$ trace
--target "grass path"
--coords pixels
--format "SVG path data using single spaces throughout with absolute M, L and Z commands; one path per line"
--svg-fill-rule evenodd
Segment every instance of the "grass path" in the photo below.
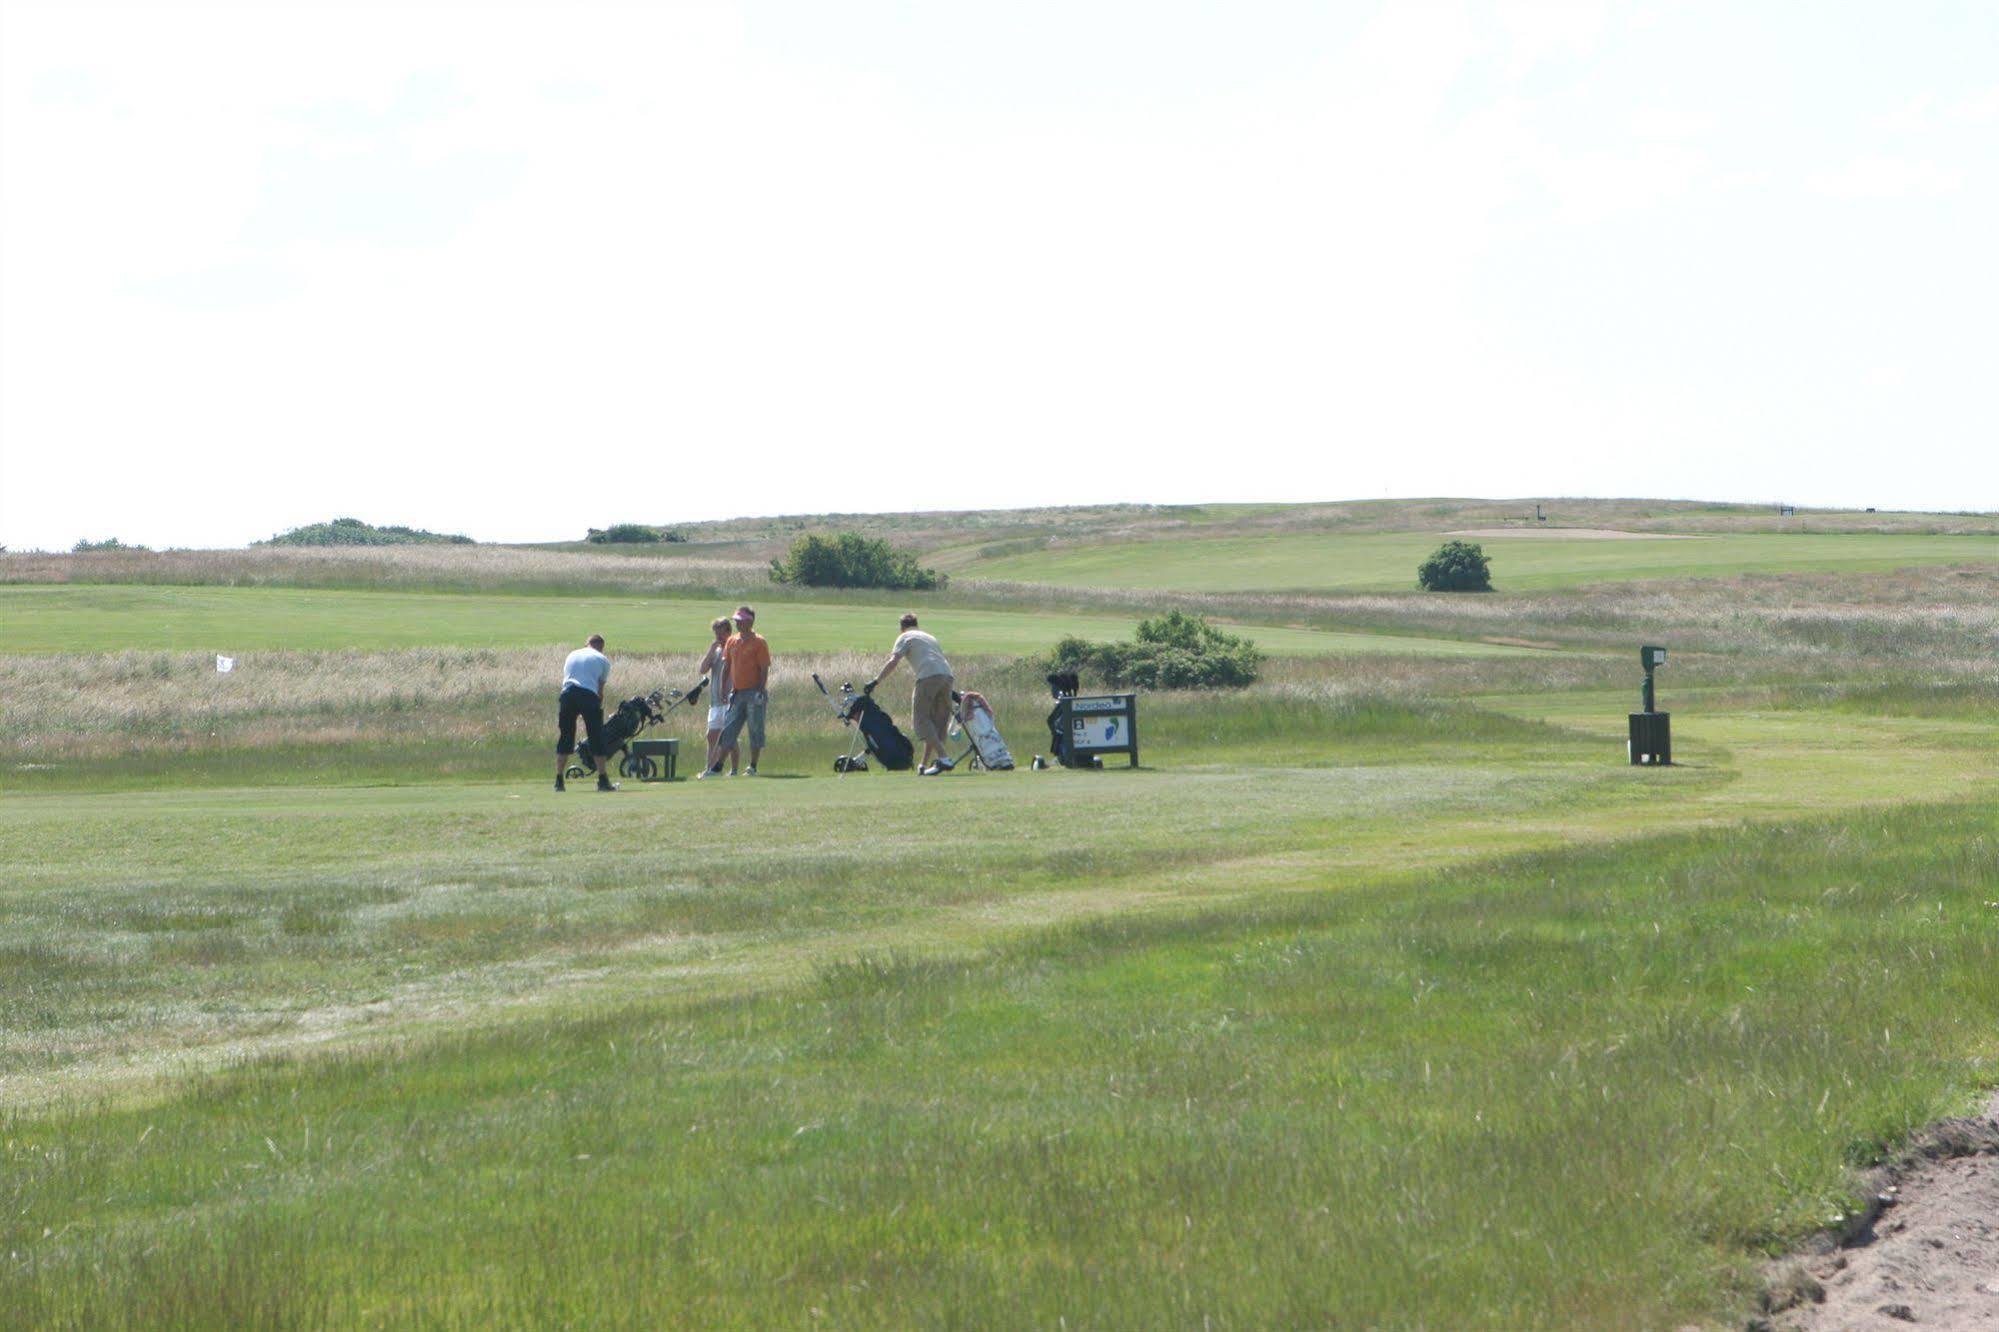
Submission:
M 588 598 L 527 595 L 139 585 L 0 585 L 0 651 L 12 653 L 107 652 L 137 649 L 245 654 L 261 650 L 360 650 L 423 647 L 515 648 L 577 643 L 591 631 L 602 632 L 617 652 L 659 652 L 697 656 L 709 640 L 708 621 L 732 608 L 707 602 L 623 596 Z M 1117 616 L 938 608 L 922 614 L 953 652 L 970 656 L 1044 653 L 1065 633 L 1101 639 L 1130 637 L 1135 621 Z M 843 653 L 893 641 L 897 612 L 893 607 L 758 600 L 760 628 L 778 653 Z M 1387 654 L 1498 656 L 1525 655 L 1529 649 L 1447 639 L 1253 626 L 1248 632 L 1265 650 L 1278 655 Z

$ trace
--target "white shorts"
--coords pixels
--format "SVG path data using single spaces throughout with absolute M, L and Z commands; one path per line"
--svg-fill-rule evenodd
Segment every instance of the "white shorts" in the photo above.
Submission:
M 711 705 L 708 711 L 707 718 L 707 730 L 712 731 L 719 731 L 725 723 L 727 718 L 729 709 L 727 704 Z

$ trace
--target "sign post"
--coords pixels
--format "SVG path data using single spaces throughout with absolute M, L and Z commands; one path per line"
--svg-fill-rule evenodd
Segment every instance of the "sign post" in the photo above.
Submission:
M 1126 754 L 1131 767 L 1138 767 L 1138 745 L 1135 693 L 1089 696 L 1076 695 L 1058 696 L 1056 707 L 1049 719 L 1053 752 L 1060 763 L 1071 768 L 1101 767 L 1103 754 Z
M 1642 710 L 1629 715 L 1628 761 L 1634 766 L 1671 765 L 1670 714 L 1656 710 L 1654 671 L 1667 660 L 1666 648 L 1648 645 L 1641 648 L 1641 663 L 1644 669 L 1641 697 Z

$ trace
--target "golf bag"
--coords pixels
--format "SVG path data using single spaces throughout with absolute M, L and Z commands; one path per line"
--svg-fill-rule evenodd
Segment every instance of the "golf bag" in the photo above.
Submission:
M 866 771 L 868 764 L 858 750 L 863 749 L 889 771 L 906 771 L 914 765 L 914 749 L 912 743 L 899 729 L 885 710 L 865 693 L 855 691 L 850 684 L 843 684 L 840 698 L 834 699 L 816 672 L 812 678 L 823 694 L 827 696 L 841 722 L 855 729 L 859 745 L 834 761 L 835 772 Z
M 649 727 L 662 721 L 673 707 L 697 701 L 708 681 L 704 675 L 687 692 L 656 690 L 649 694 L 625 699 L 606 720 L 595 746 L 586 738 L 578 743 L 572 762 L 566 770 L 566 776 L 573 778 L 596 772 L 601 764 L 607 772 L 609 761 L 627 746 L 628 742 Z
M 986 699 L 978 693 L 966 691 L 954 696 L 958 706 L 958 722 L 973 745 L 969 755 L 975 755 L 978 765 L 993 771 L 1005 771 L 1014 769 L 1014 761 L 998 730 L 994 713 Z
M 1049 674 L 1046 679 L 1057 705 L 1048 715 L 1047 722 L 1050 733 L 1051 756 L 1064 766 L 1072 766 L 1063 700 L 1074 697 L 1080 691 L 1080 679 L 1076 672 Z

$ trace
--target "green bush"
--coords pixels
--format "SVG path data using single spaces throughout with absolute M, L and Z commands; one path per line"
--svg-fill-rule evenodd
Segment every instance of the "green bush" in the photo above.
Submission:
M 935 570 L 919 567 L 913 553 L 896 549 L 883 540 L 866 538 L 850 532 L 829 537 L 808 534 L 796 538 L 784 560 L 772 561 L 771 576 L 774 581 L 809 586 L 845 588 L 934 589 L 942 586 L 947 579 Z
M 1491 591 L 1489 561 L 1479 544 L 1456 540 L 1445 542 L 1418 567 L 1418 582 L 1421 589 L 1433 591 Z
M 589 528 L 585 541 L 596 544 L 622 544 L 669 543 L 684 542 L 687 538 L 680 532 L 641 524 L 625 523 L 615 524 L 603 529 Z
M 1059 641 L 1046 664 L 1048 671 L 1087 675 L 1115 688 L 1199 689 L 1240 688 L 1256 681 L 1265 655 L 1249 639 L 1217 630 L 1200 618 L 1177 610 L 1139 623 L 1135 641 L 1095 643 L 1072 635 Z
M 73 553 L 84 553 L 106 551 L 147 551 L 151 548 L 141 545 L 129 545 L 114 537 L 99 541 L 79 539 L 73 547 Z
M 472 537 L 458 534 L 443 534 L 402 526 L 375 526 L 350 517 L 342 517 L 328 522 L 298 527 L 253 544 L 273 546 L 372 546 L 414 544 L 472 544 Z

